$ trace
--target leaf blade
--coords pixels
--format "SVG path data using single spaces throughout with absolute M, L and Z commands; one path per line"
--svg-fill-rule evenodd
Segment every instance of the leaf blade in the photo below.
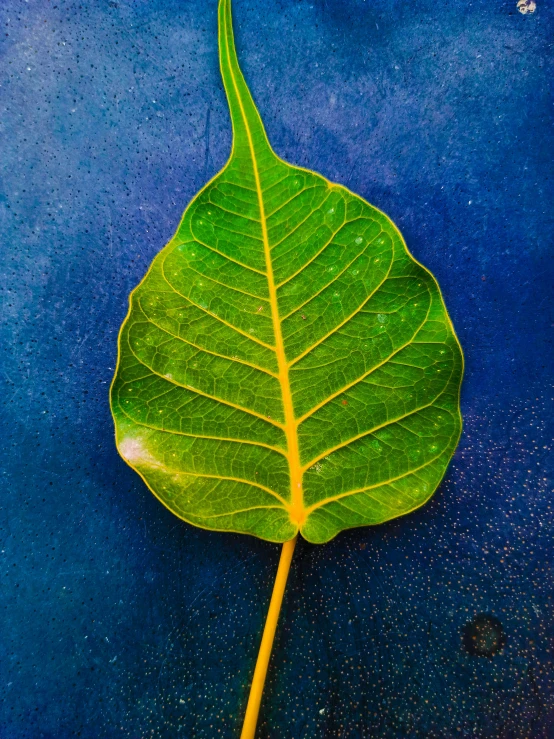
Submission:
M 462 353 L 436 281 L 410 254 L 398 230 L 387 216 L 353 193 L 315 173 L 285 163 L 273 153 L 235 55 L 229 0 L 221 0 L 219 8 L 220 63 L 233 126 L 233 147 L 229 162 L 189 204 L 174 238 L 156 258 L 146 277 L 131 295 L 129 312 L 120 332 L 118 365 L 110 395 L 119 451 L 162 502 L 181 518 L 204 528 L 248 533 L 274 541 L 289 541 L 299 530 L 307 540 L 322 543 L 348 527 L 374 524 L 405 514 L 425 503 L 441 481 L 461 433 L 459 393 L 463 370 Z

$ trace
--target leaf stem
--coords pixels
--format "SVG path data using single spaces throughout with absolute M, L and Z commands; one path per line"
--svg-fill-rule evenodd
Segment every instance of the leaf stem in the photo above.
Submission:
M 254 739 L 262 695 L 281 607 L 297 537 L 283 544 L 279 563 L 260 647 L 253 677 L 240 739 Z

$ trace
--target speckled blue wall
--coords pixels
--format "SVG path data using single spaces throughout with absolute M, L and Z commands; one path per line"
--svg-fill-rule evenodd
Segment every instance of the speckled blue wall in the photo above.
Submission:
M 540 0 L 534 14 L 518 13 L 515 0 L 367 0 L 234 0 L 238 53 L 277 154 L 352 188 L 391 216 L 403 231 L 412 253 L 437 275 L 467 357 L 463 394 L 464 434 L 446 480 L 430 504 L 411 516 L 379 527 L 344 533 L 328 545 L 297 547 L 259 732 L 260 739 L 432 739 L 544 739 L 554 737 L 552 435 L 552 258 L 553 136 L 551 98 L 554 7 Z M 2 0 L 0 12 L 2 319 L 3 482 L 1 499 L 0 739 L 236 737 L 279 552 L 278 547 L 252 538 L 199 531 L 171 516 L 116 454 L 108 402 L 118 328 L 126 312 L 128 294 L 174 230 L 188 201 L 225 161 L 230 147 L 230 127 L 217 62 L 216 0 Z M 501 621 L 507 645 L 492 658 L 471 655 L 462 647 L 463 626 L 481 612 Z

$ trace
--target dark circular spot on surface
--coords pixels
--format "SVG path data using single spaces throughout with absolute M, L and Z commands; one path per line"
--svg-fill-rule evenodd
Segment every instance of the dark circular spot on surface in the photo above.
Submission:
M 506 638 L 501 622 L 496 618 L 489 614 L 478 614 L 474 619 L 466 624 L 463 629 L 463 644 L 466 651 L 471 655 L 487 657 L 491 658 L 505 646 Z

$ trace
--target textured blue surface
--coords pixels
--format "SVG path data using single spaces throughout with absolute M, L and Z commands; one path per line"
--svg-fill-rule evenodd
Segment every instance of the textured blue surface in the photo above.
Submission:
M 445 482 L 430 504 L 403 520 L 343 534 L 323 548 L 303 544 L 297 549 L 265 700 L 259 738 L 540 739 L 554 737 L 554 602 L 552 479 L 552 271 L 553 121 L 551 104 L 553 7 L 539 0 L 535 14 L 522 16 L 513 0 L 458 2 L 379 0 L 234 0 L 238 54 L 277 154 L 346 185 L 389 214 L 401 229 L 413 254 L 436 274 L 466 354 L 467 368 L 463 393 L 464 435 Z M 278 547 L 247 537 L 199 531 L 171 517 L 116 454 L 108 402 L 118 328 L 126 312 L 127 296 L 176 227 L 187 202 L 225 161 L 230 147 L 230 128 L 216 57 L 216 0 L 3 0 L 1 5 L 2 281 L 3 482 L 1 504 L 2 607 L 0 654 L 0 737 L 4 739 L 85 737 L 236 737 L 278 557 Z M 469 655 L 462 646 L 463 625 L 483 611 L 501 620 L 507 646 L 491 659 Z

